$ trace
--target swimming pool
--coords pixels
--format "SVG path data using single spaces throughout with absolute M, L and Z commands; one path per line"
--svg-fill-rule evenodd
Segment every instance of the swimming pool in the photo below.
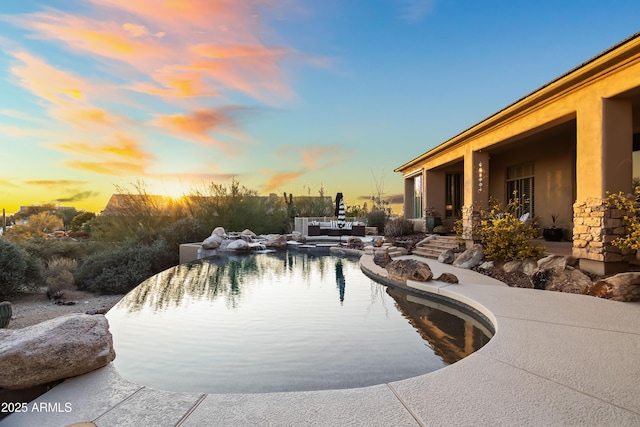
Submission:
M 431 372 L 456 361 L 483 346 L 490 338 L 492 333 L 471 317 L 423 298 L 386 287 L 371 280 L 361 272 L 357 258 L 317 255 L 296 251 L 281 251 L 239 256 L 220 256 L 174 267 L 148 279 L 128 294 L 107 314 L 116 352 L 115 366 L 121 376 L 136 383 L 164 390 L 215 393 L 246 393 L 350 388 L 385 383 Z

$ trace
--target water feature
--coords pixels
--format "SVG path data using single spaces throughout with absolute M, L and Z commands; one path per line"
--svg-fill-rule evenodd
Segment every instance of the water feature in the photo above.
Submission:
M 166 390 L 215 393 L 242 393 L 351 388 L 383 383 L 431 372 L 470 354 L 488 341 L 492 333 L 473 317 L 447 306 L 386 287 L 371 280 L 360 271 L 357 258 L 329 256 L 293 251 L 282 251 L 241 256 L 220 256 L 177 266 L 150 278 L 126 295 L 107 315 L 113 335 L 116 354 L 115 367 L 123 377 L 140 384 Z

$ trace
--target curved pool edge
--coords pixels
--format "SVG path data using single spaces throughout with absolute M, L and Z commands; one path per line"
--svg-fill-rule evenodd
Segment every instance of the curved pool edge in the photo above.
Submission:
M 451 298 L 473 303 L 476 309 L 488 312 L 498 333 L 480 350 L 454 364 L 431 373 L 391 383 L 357 389 L 235 395 L 213 395 L 159 391 L 138 385 L 121 378 L 112 365 L 67 381 L 37 399 L 35 403 L 71 403 L 73 410 L 66 413 L 31 412 L 11 415 L 0 422 L 0 426 L 59 426 L 84 421 L 94 421 L 97 426 L 125 425 L 184 426 L 207 425 L 245 425 L 268 424 L 281 426 L 314 424 L 319 425 L 364 425 L 368 426 L 409 425 L 640 425 L 640 402 L 637 398 L 640 369 L 636 356 L 640 350 L 640 334 L 635 330 L 640 314 L 640 304 L 620 303 L 585 296 L 507 287 L 499 283 L 479 284 L 483 276 L 474 272 L 457 272 L 464 278 L 459 285 L 443 286 L 434 285 L 438 292 Z M 428 261 L 434 272 L 454 267 Z
M 404 283 L 388 277 L 387 270 L 375 264 L 372 255 L 363 255 L 360 259 L 360 266 L 363 273 L 375 281 L 384 285 L 394 287 L 404 291 L 415 292 L 455 305 L 459 306 L 479 318 L 478 320 L 487 324 L 490 328 L 493 335 L 497 330 L 497 321 L 493 314 L 488 308 L 476 301 L 456 292 L 456 288 L 461 284 L 451 284 L 435 280 L 427 282 L 421 282 L 408 280 Z M 496 286 L 506 286 L 505 284 L 494 279 L 490 279 L 491 285 Z M 409 258 L 413 258 L 410 256 L 404 256 L 397 259 Z M 432 268 L 435 261 L 427 264 Z M 456 271 L 458 277 L 461 275 L 459 271 Z M 476 278 L 475 285 L 480 280 Z M 449 272 L 450 269 L 444 268 Z

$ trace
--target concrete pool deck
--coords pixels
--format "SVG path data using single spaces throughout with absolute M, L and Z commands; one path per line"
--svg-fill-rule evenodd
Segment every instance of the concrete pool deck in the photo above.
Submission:
M 88 374 L 67 380 L 33 402 L 49 404 L 49 411 L 36 412 L 31 403 L 27 412 L 12 415 L 0 421 L 0 427 L 39 426 L 65 426 L 75 423 L 92 421 L 98 426 L 304 426 L 308 425 L 329 426 L 357 425 L 370 426 L 503 426 L 522 425 L 545 426 L 636 426 L 640 424 L 640 303 L 622 303 L 586 296 L 508 287 L 500 282 L 477 273 L 427 260 L 435 276 L 446 271 L 454 273 L 460 280 L 459 284 L 451 285 L 435 281 L 425 283 L 409 282 L 410 286 L 463 302 L 481 312 L 493 322 L 496 332 L 488 344 L 463 360 L 432 373 L 404 380 L 365 388 L 308 392 L 224 395 L 166 392 L 138 385 L 121 378 L 111 365 Z M 386 277 L 386 271 L 373 264 L 371 255 L 361 257 L 361 268 L 375 275 Z M 64 413 L 66 402 L 72 408 Z

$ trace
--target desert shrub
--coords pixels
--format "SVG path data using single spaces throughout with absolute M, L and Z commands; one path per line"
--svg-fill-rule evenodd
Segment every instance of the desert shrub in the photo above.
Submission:
M 74 279 L 73 272 L 78 268 L 78 263 L 76 260 L 67 258 L 54 258 L 48 262 L 45 274 L 45 282 L 47 286 L 47 296 L 50 298 L 59 298 L 63 295 L 65 291 L 73 289 L 75 281 Z
M 24 288 L 27 290 L 35 290 L 39 288 L 45 281 L 44 272 L 44 265 L 40 259 L 25 252 L 26 257 L 27 267 L 25 271 L 25 281 Z
M 409 235 L 414 232 L 414 224 L 412 221 L 402 218 L 398 218 L 394 219 L 390 219 L 385 225 L 384 230 L 384 235 L 388 237 L 399 237 Z
M 68 238 L 50 239 L 36 237 L 24 241 L 19 245 L 30 254 L 40 259 L 46 264 L 56 258 L 66 258 L 75 260 L 79 260 L 95 251 L 99 249 L 99 245 L 94 244 L 84 241 L 76 241 Z
M 46 234 L 63 228 L 63 221 L 59 217 L 52 213 L 48 212 L 42 212 L 29 216 L 27 224 L 14 225 L 10 230 L 7 230 L 6 237 L 15 242 L 20 242 L 38 236 L 44 237 Z
M 193 217 L 187 217 L 176 221 L 176 222 L 161 229 L 158 237 L 163 240 L 166 244 L 168 251 L 167 257 L 172 258 L 172 264 L 177 265 L 179 258 L 179 248 L 180 244 L 196 242 L 201 242 L 210 235 L 212 230 L 207 226 L 203 220 Z
M 367 225 L 371 227 L 376 227 L 379 233 L 384 231 L 388 216 L 386 211 L 381 209 L 372 209 L 367 215 Z
M 20 289 L 28 289 L 38 287 L 42 282 L 42 267 L 38 260 L 32 257 L 23 250 L 16 244 L 5 239 L 0 238 L 0 300 L 9 298 L 16 294 Z
M 484 248 L 485 257 L 497 261 L 508 261 L 532 257 L 540 258 L 545 250 L 543 246 L 532 241 L 538 237 L 539 231 L 535 220 L 520 221 L 519 209 L 520 201 L 515 192 L 513 197 L 509 203 L 505 206 L 497 202 L 495 198 L 490 199 L 490 209 L 480 211 L 480 220 L 473 225 L 473 235 L 478 237 Z M 455 226 L 456 232 L 461 233 L 461 227 L 459 223 Z
M 74 276 L 70 271 L 66 270 L 57 271 L 54 275 L 47 277 L 45 282 L 47 286 L 46 294 L 49 299 L 53 298 L 56 299 L 61 298 L 64 294 L 65 291 L 73 289 L 74 285 Z
M 19 246 L 5 239 L 0 239 L 0 299 L 6 299 L 14 295 L 24 283 L 27 266 L 26 256 Z
M 86 258 L 79 267 L 75 275 L 76 284 L 78 288 L 102 294 L 117 294 L 126 293 L 151 276 L 173 265 L 169 248 L 163 240 L 157 240 L 153 244 L 147 245 L 138 242 L 124 245 L 116 249 L 96 253 Z

